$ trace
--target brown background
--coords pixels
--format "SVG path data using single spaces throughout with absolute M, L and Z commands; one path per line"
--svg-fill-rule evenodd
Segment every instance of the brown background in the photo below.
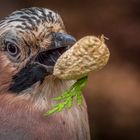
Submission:
M 70 1 L 62 0 L 5 0 L 0 0 L 0 18 L 1 18 L 7 15 L 11 12 L 20 8 L 36 6 L 39 7 L 46 7 L 53 10 L 58 12 L 62 17 L 66 26 L 68 32 L 74 36 L 78 39 L 86 35 L 93 34 L 99 36 L 103 34 L 110 39 L 106 42 L 110 50 L 111 54 L 110 60 L 107 66 L 101 71 L 90 74 L 88 84 L 85 90 L 85 96 L 87 101 L 88 107 L 91 132 L 92 139 L 97 140 L 140 140 L 140 72 L 139 74 L 140 66 L 140 4 L 140 0 L 84 0 L 86 1 L 78 0 L 68 0 Z

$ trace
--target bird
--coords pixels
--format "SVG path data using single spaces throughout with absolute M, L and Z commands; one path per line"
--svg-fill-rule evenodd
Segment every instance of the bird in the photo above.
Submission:
M 61 111 L 50 116 L 44 116 L 44 113 L 48 111 L 56 102 L 53 98 L 61 95 L 65 91 L 71 87 L 74 82 L 73 80 L 62 80 L 58 78 L 53 75 L 53 69 L 56 62 L 59 57 L 66 51 L 76 42 L 75 38 L 67 33 L 62 19 L 59 14 L 53 11 L 46 8 L 31 7 L 18 10 L 13 12 L 4 18 L 0 22 L 0 140 L 90 140 L 90 134 L 88 118 L 87 107 L 85 100 L 81 106 L 77 105 L 74 101 L 72 108 Z

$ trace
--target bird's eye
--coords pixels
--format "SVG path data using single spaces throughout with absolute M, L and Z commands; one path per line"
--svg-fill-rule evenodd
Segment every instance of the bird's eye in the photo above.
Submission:
M 16 56 L 17 55 L 19 51 L 18 47 L 14 44 L 10 42 L 7 42 L 6 45 L 6 51 L 12 56 Z

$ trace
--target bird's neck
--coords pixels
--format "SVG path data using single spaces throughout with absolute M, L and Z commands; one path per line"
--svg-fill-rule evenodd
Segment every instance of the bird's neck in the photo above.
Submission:
M 73 102 L 73 104 L 72 108 L 64 110 L 51 116 L 48 118 L 43 115 L 45 113 L 50 109 L 51 109 L 53 104 L 57 104 L 56 103 L 53 99 L 55 97 L 62 95 L 66 90 L 70 88 L 74 81 L 65 81 L 50 77 L 51 78 L 46 78 L 42 84 L 37 83 L 33 85 L 30 89 L 24 91 L 17 96 L 17 95 L 9 93 L 8 94 L 6 93 L 0 96 L 0 103 L 8 113 L 13 114 L 8 116 L 12 117 L 8 120 L 15 120 L 16 117 L 16 121 L 14 125 L 19 121 L 18 128 L 20 123 L 21 127 L 25 126 L 30 128 L 30 125 L 33 126 L 35 125 L 40 132 L 40 126 L 43 133 L 44 131 L 45 133 L 45 139 L 50 139 L 52 135 L 53 136 L 52 132 L 53 133 L 55 134 L 53 138 L 58 134 L 56 139 L 60 139 L 77 140 L 90 140 L 89 129 L 87 111 L 86 104 L 84 100 L 83 101 L 82 105 L 79 106 L 76 102 Z M 37 122 L 32 125 L 31 122 Z M 22 122 L 26 123 L 25 124 L 24 126 Z M 27 118 L 25 119 L 20 119 L 22 118 Z M 58 132 L 63 132 L 59 134 Z M 4 110 L 3 113 L 5 112 Z
M 63 80 L 58 79 L 52 76 L 49 77 L 47 77 L 42 84 L 38 83 L 34 84 L 32 87 L 27 90 L 22 92 L 21 95 L 22 96 L 23 96 L 33 102 L 34 102 L 35 105 L 41 109 L 49 109 L 45 107 L 50 107 L 51 105 L 55 103 L 56 102 L 52 99 L 61 95 L 72 86 L 75 81 L 73 80 L 69 81 Z
M 9 92 L 11 95 L 16 95 L 15 97 L 20 99 L 24 99 L 30 101 L 36 105 L 38 107 L 42 109 L 46 109 L 46 107 L 48 107 L 55 103 L 56 102 L 52 99 L 63 94 L 64 92 L 65 91 L 70 88 L 75 81 L 73 80 L 69 81 L 63 80 L 61 80 L 53 76 L 49 76 L 44 79 L 43 83 L 38 82 L 33 85 L 29 88 L 19 93 L 11 93 L 8 90 L 10 85 L 11 79 L 6 77 L 11 77 L 8 74 L 4 75 L 0 75 L 1 79 L 0 80 L 0 94 Z

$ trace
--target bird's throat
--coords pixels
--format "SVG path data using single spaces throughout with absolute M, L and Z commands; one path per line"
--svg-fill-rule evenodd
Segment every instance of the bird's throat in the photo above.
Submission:
M 53 99 L 54 98 L 61 95 L 72 86 L 75 81 L 74 80 L 70 81 L 64 81 L 57 78 L 51 75 L 52 76 L 47 76 L 42 83 L 38 82 L 33 85 L 29 88 L 20 92 L 18 95 L 19 96 L 21 96 L 26 99 L 29 100 L 34 103 L 36 107 L 42 109 L 46 109 L 44 110 L 50 109 L 51 106 L 56 103 Z

